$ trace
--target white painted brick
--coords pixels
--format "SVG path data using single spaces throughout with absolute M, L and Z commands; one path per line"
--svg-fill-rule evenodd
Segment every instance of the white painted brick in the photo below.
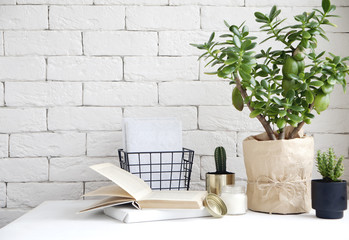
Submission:
M 85 182 L 85 186 L 84 193 L 87 193 L 96 190 L 101 187 L 113 185 L 116 185 L 110 181 L 101 181 L 103 182 L 97 181 L 99 182 Z M 84 199 L 93 200 L 91 199 L 96 199 L 101 200 L 101 197 L 99 196 L 95 196 L 97 197 L 84 197 Z
M 86 182 L 85 185 L 85 193 L 87 193 L 95 190 L 101 187 L 113 185 L 113 184 L 115 184 L 110 181 L 99 181 L 95 182 L 95 181 L 93 182 Z
M 175 56 L 188 55 L 199 55 L 203 53 L 203 51 L 196 48 L 190 45 L 190 43 L 195 43 L 195 44 L 207 42 L 208 39 L 211 33 L 210 32 L 194 31 L 160 31 L 159 34 L 159 55 L 171 55 Z
M 44 201 L 51 200 L 59 200 L 78 199 L 81 197 L 83 190 L 83 183 L 9 183 L 7 188 L 8 200 L 7 205 L 9 208 L 22 207 L 35 207 L 40 204 Z
M 125 5 L 155 5 L 153 6 L 160 5 L 168 5 L 168 0 L 151 0 L 153 1 L 145 0 L 94 0 L 94 4 L 98 5 L 101 4 L 106 4 Z
M 15 182 L 36 181 L 48 181 L 48 171 L 49 167 L 47 158 L 4 158 L 0 160 L 0 181 L 9 182 Z
M 17 30 L 21 29 L 25 30 L 40 29 L 48 29 L 48 6 L 0 6 L 0 29 L 12 29 Z
M 342 179 L 347 181 L 348 184 L 349 180 L 349 159 L 344 159 L 343 163 L 344 167 L 344 173 L 341 178 Z M 349 195 L 349 190 L 348 193 Z M 349 187 L 348 185 L 347 187 Z
M 44 80 L 46 72 L 46 63 L 44 57 L 0 57 L 0 63 L 1 69 L 0 80 L 21 80 L 21 81 L 25 80 L 29 81 L 34 80 Z
M 169 4 L 172 5 L 203 5 L 214 6 L 218 5 L 229 6 L 244 6 L 244 0 L 169 0 Z
M 111 30 L 124 29 L 125 25 L 125 8 L 117 6 L 50 6 L 50 29 L 80 29 L 107 30 Z
M 231 94 L 232 88 L 225 82 L 202 82 L 197 81 L 193 82 L 170 82 L 160 83 L 159 88 L 159 96 L 161 105 L 227 105 L 231 106 Z
M 75 81 L 94 81 L 105 80 L 103 81 L 122 80 L 122 62 L 121 58 L 117 57 L 50 57 L 48 60 L 48 69 L 47 78 L 50 80 Z
M 82 105 L 82 87 L 81 83 L 52 82 L 8 82 L 4 84 L 6 88 L 5 98 L 7 106 L 57 106 Z
M 0 106 L 4 106 L 4 84 L 2 83 L 0 83 Z
M 190 186 L 192 182 L 199 182 L 201 180 L 200 175 L 201 167 L 200 156 L 198 155 L 194 155 L 194 159 L 193 162 L 191 175 L 190 184 Z
M 138 80 L 164 81 L 169 80 L 193 80 L 198 79 L 199 65 L 196 57 L 125 57 L 124 62 L 125 80 L 131 81 Z
M 91 133 L 87 133 L 87 156 L 118 156 L 118 154 L 117 150 L 123 147 L 122 144 L 122 133 L 120 132 L 89 132 Z
M 121 108 L 104 107 L 66 107 L 64 108 L 53 108 L 49 109 L 48 114 L 48 129 L 51 130 L 120 130 L 121 128 L 122 111 Z
M 46 110 L 44 109 L 29 108 L 27 109 L 0 108 L 0 132 L 7 133 L 17 132 L 30 131 L 42 131 L 47 129 L 46 124 Z
M 247 177 L 245 169 L 244 161 L 243 157 L 227 157 L 227 171 L 235 173 L 235 180 L 247 179 Z M 207 171 L 208 172 L 215 172 L 216 170 L 215 161 L 213 156 L 205 156 L 201 157 L 201 179 L 205 179 Z
M 12 31 L 10 32 L 5 32 L 4 35 L 5 43 L 6 55 L 82 55 L 81 32 L 63 31 L 24 31 L 26 32 L 18 31 Z
M 315 133 L 349 133 L 349 123 L 348 125 L 347 121 L 349 118 L 349 109 L 327 109 L 327 110 L 323 112 L 319 115 L 314 112 L 315 117 L 310 125 L 305 125 L 304 128 L 306 130 Z
M 139 7 L 128 7 L 126 10 L 126 28 L 129 30 L 192 30 L 200 28 L 200 9 L 197 7 L 170 7 L 166 6 L 160 7 L 145 7 L 141 6 Z
M 199 128 L 205 130 L 221 130 L 244 131 L 263 131 L 263 127 L 256 118 L 252 119 L 249 117 L 250 111 L 246 106 L 242 112 L 238 111 L 232 106 L 199 106 Z
M 201 12 L 201 25 L 202 29 L 206 30 L 217 31 L 222 30 L 226 30 L 226 25 L 225 27 L 224 20 L 225 20 L 230 24 L 240 25 L 242 22 L 246 21 L 246 25 L 249 27 L 250 31 L 258 31 L 261 24 L 255 22 L 254 12 L 258 11 L 264 13 L 269 13 L 271 7 L 206 7 L 202 7 Z M 348 32 L 349 27 L 347 23 L 349 18 L 348 13 L 348 9 L 342 7 L 337 9 L 335 13 L 341 16 L 341 18 L 335 18 L 331 21 L 339 26 L 338 28 L 328 27 L 324 28 L 330 32 Z M 301 14 L 305 11 L 309 12 L 313 9 L 310 7 L 280 7 L 281 13 L 279 18 L 287 18 L 287 19 L 282 26 L 285 26 L 289 24 L 294 25 L 297 23 L 292 17 L 298 14 Z
M 2 0 L 1 3 L 1 5 L 15 5 L 16 4 L 16 0 Z
M 314 161 L 312 172 L 312 179 L 322 179 L 322 177 L 320 173 L 319 173 L 315 163 Z
M 7 134 L 0 134 L 0 158 L 7 157 L 8 157 L 8 138 L 9 138 Z
M 320 51 L 326 50 L 327 53 L 330 52 L 336 55 L 343 56 L 341 57 L 348 56 L 349 54 L 349 49 L 347 46 L 347 41 L 349 37 L 349 33 L 328 33 L 327 36 L 330 40 L 328 41 L 320 37 L 318 37 L 318 48 L 317 52 L 322 52 Z
M 197 109 L 194 107 L 139 107 L 128 107 L 124 109 L 124 117 L 135 117 L 139 118 L 146 117 L 175 117 L 180 120 L 181 120 L 183 130 L 192 130 L 197 129 Z
M 201 25 L 202 29 L 207 30 L 215 31 L 224 30 L 228 30 L 224 23 L 224 19 L 230 24 L 240 25 L 242 22 L 246 21 L 245 25 L 248 25 L 250 31 L 255 31 L 259 30 L 259 26 L 254 21 L 255 17 L 254 16 L 254 12 L 257 11 L 266 12 L 270 8 L 265 8 L 259 9 L 255 8 L 235 7 L 201 7 Z
M 107 179 L 90 168 L 89 166 L 96 164 L 105 163 L 111 163 L 116 164 L 116 158 L 97 158 L 77 157 L 72 158 L 50 158 L 50 181 L 88 181 L 103 180 L 107 180 Z
M 10 157 L 21 157 L 50 156 L 80 156 L 85 154 L 86 137 L 86 133 L 30 133 L 26 134 L 11 134 L 10 139 Z
M 308 1 L 300 0 L 295 0 L 291 1 L 287 0 L 257 0 L 259 1 L 251 0 L 245 0 L 245 3 L 246 7 L 257 6 L 271 6 L 275 5 L 280 6 L 321 6 L 321 1 L 317 0 L 306 0 Z M 347 0 L 331 0 L 331 4 L 333 4 L 337 6 L 349 6 L 349 4 Z
M 349 98 L 348 93 L 349 87 L 347 84 L 347 90 L 345 94 L 341 85 L 336 85 L 333 92 L 331 93 L 330 98 L 330 103 L 329 108 L 342 108 L 349 109 Z
M 263 131 L 265 130 L 258 132 L 238 132 L 237 135 L 237 156 L 239 157 L 243 157 L 243 140 L 250 136 L 258 135 L 259 134 L 266 131 Z
M 0 208 L 2 208 L 6 206 L 6 184 L 4 182 L 0 182 Z M 1 229 L 1 225 L 0 227 Z
M 88 4 L 92 4 L 93 2 L 93 0 L 17 0 L 17 3 L 20 4 L 40 4 L 57 5 L 75 5 L 75 4 L 79 5 Z
M 336 18 L 332 18 L 329 20 L 338 26 L 339 27 L 325 26 L 323 27 L 325 31 L 329 33 L 332 32 L 349 32 L 349 25 L 347 24 L 349 21 L 349 8 L 345 7 L 339 7 L 332 13 L 340 16 L 342 17 Z M 292 24 L 296 24 L 296 22 L 293 17 L 294 16 L 298 14 L 302 14 L 304 11 L 308 12 L 312 10 L 312 8 L 308 7 L 281 7 L 282 13 L 281 17 L 283 18 L 287 18 L 287 20 L 282 24 L 285 25 Z M 265 13 L 271 11 L 269 10 L 264 10 Z
M 86 83 L 84 90 L 84 105 L 107 106 L 152 106 L 157 104 L 158 100 L 157 85 L 154 83 L 132 83 L 118 82 L 116 83 Z
M 116 32 L 112 32 L 88 32 L 84 33 L 84 53 L 87 55 L 157 55 L 158 51 L 158 36 L 156 32 L 128 32 L 122 31 Z
M 1 208 L 0 211 L 0 228 L 4 227 L 5 226 L 11 222 L 18 218 L 24 214 L 29 210 L 27 209 L 13 209 Z
M 4 55 L 4 51 L 3 46 L 4 45 L 3 38 L 3 32 L 0 32 L 0 55 Z
M 214 151 L 217 146 L 224 146 L 226 150 L 228 156 L 236 156 L 236 132 L 222 131 L 183 131 L 183 146 L 190 149 L 194 150 L 196 155 L 214 155 Z
M 334 150 L 337 156 L 339 156 L 343 155 L 344 157 L 348 157 L 349 155 L 349 134 L 314 134 L 315 148 L 315 150 L 328 151 L 329 147 L 334 148 Z
M 189 191 L 190 190 L 195 191 L 204 191 L 206 190 L 205 183 L 204 181 L 199 181 L 201 182 L 191 182 L 190 187 Z

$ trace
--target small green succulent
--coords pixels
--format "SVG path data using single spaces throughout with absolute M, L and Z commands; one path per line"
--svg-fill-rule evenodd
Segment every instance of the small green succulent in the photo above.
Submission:
M 338 178 L 343 174 L 344 169 L 343 162 L 344 157 L 342 156 L 341 155 L 338 159 L 334 153 L 334 152 L 333 148 L 329 148 L 328 152 L 321 153 L 320 149 L 317 153 L 317 158 L 316 156 L 318 172 L 322 175 L 324 180 L 330 182 L 335 182 L 342 181 Z

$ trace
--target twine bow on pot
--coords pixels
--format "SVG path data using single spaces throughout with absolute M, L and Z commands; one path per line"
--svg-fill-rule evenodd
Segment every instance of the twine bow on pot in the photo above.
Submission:
M 279 203 L 270 210 L 269 213 L 272 213 L 274 209 L 276 209 L 281 206 L 285 202 L 297 208 L 301 211 L 305 211 L 304 207 L 299 207 L 299 204 L 296 203 L 300 196 L 297 195 L 298 192 L 306 192 L 307 187 L 306 183 L 310 180 L 306 178 L 305 179 L 293 180 L 294 178 L 289 177 L 283 180 L 281 180 L 262 175 L 258 177 L 255 181 L 249 181 L 248 183 L 256 184 L 256 188 L 264 193 L 263 198 L 265 199 L 269 199 L 271 194 L 274 195 L 278 195 Z

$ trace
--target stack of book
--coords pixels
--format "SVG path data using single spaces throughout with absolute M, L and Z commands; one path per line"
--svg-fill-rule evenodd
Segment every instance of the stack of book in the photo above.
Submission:
M 91 166 L 92 169 L 114 182 L 116 185 L 102 187 L 84 195 L 87 196 L 103 196 L 107 197 L 80 212 L 84 212 L 104 208 L 104 211 L 107 215 L 127 223 L 134 222 L 150 221 L 172 219 L 209 216 L 209 214 L 203 206 L 203 201 L 207 194 L 207 191 L 153 191 L 143 180 L 132 174 L 110 163 L 105 163 Z

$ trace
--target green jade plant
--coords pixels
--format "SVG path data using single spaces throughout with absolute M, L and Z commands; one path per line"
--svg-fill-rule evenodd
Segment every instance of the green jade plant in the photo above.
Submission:
M 290 125 L 294 128 L 286 138 L 296 138 L 298 133 L 305 123 L 310 124 L 315 115 L 311 113 L 314 108 L 318 114 L 327 109 L 329 102 L 329 94 L 333 91 L 335 84 L 341 84 L 345 93 L 346 87 L 346 82 L 345 78 L 349 70 L 345 62 L 349 60 L 349 56 L 342 58 L 331 53 L 325 58 L 325 50 L 319 53 L 315 51 L 317 47 L 317 40 L 319 36 L 327 40 L 323 25 L 336 26 L 328 19 L 339 16 L 330 14 L 337 8 L 328 0 L 322 0 L 322 10 L 317 9 L 294 16 L 296 24 L 281 27 L 285 20 L 277 18 L 281 12 L 276 6 L 272 7 L 269 14 L 264 14 L 260 12 L 255 12 L 256 21 L 263 25 L 259 28 L 269 36 L 260 43 L 273 39 L 284 44 L 284 49 L 274 51 L 271 47 L 256 54 L 252 50 L 257 44 L 254 36 L 249 36 L 249 29 L 244 23 L 239 26 L 231 25 L 224 21 L 225 25 L 229 28 L 230 33 L 221 35 L 222 41 L 214 41 L 215 35 L 214 31 L 207 42 L 203 44 L 190 44 L 205 51 L 199 58 L 209 59 L 207 65 L 216 66 L 218 71 L 210 73 L 224 79 L 229 79 L 235 86 L 232 92 L 232 102 L 236 109 L 242 111 L 245 103 L 250 111 L 250 117 L 258 119 L 263 126 L 270 140 L 285 139 L 285 126 Z M 277 133 L 273 131 L 275 124 L 278 128 Z
M 226 152 L 224 148 L 225 147 L 220 146 L 218 147 L 216 147 L 214 154 L 216 169 L 216 174 L 224 174 L 229 173 L 226 170 Z
M 319 151 L 317 152 L 317 156 L 316 158 L 318 171 L 322 176 L 324 181 L 329 182 L 340 182 L 341 180 L 339 179 L 343 173 L 344 171 L 343 161 L 344 157 L 342 155 L 338 158 L 336 157 L 332 148 L 330 148 L 326 154 L 326 152 L 322 153 Z

